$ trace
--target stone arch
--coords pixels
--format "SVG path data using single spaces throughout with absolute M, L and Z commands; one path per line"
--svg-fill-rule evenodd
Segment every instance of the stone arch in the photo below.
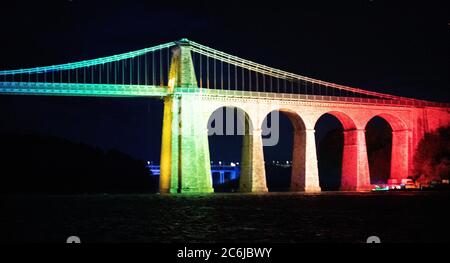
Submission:
M 287 117 L 292 125 L 293 134 L 291 158 L 291 169 L 290 176 L 284 173 L 278 179 L 282 180 L 281 184 L 278 180 L 278 190 L 284 190 L 303 191 L 305 187 L 305 161 L 306 139 L 306 126 L 304 121 L 298 113 L 293 110 L 284 108 L 276 108 L 265 114 L 264 121 L 260 124 L 263 126 L 267 121 L 270 115 L 272 123 L 270 127 L 271 135 L 267 142 L 263 137 L 263 141 L 265 148 L 277 145 L 281 135 L 279 132 L 274 135 L 274 128 L 278 131 L 282 129 L 274 126 L 274 118 L 278 115 L 272 115 L 276 112 Z M 268 184 L 271 181 L 269 175 L 266 170 Z M 278 169 L 275 163 L 274 170 Z M 276 143 L 272 141 L 276 139 Z M 277 180 L 274 181 L 275 184 Z
M 222 120 L 222 122 L 227 121 L 225 122 L 234 121 L 233 117 L 237 117 L 236 124 L 242 123 L 245 133 L 252 133 L 254 125 L 253 119 L 248 112 L 241 107 L 235 105 L 229 104 L 225 104 L 214 108 L 210 110 L 207 114 L 207 127 L 210 128 L 212 120 Z M 218 112 L 221 110 L 225 110 L 225 112 Z M 212 135 L 209 133 L 208 131 L 208 135 Z M 216 116 L 212 116 L 216 114 Z M 232 116 L 229 115 L 232 114 Z M 238 128 L 240 127 L 235 127 Z
M 356 129 L 356 125 L 353 119 L 346 114 L 342 112 L 338 111 L 330 111 L 321 115 L 318 119 L 319 120 L 323 115 L 328 114 L 333 116 L 337 118 L 340 122 L 344 130 L 352 130 Z M 317 125 L 317 120 L 316 123 Z
M 382 114 L 377 114 L 369 118 L 366 122 L 364 126 L 365 128 L 367 125 L 373 118 L 378 117 L 379 117 L 385 120 L 390 126 L 393 132 L 394 131 L 398 131 L 407 130 L 408 128 L 405 122 L 400 118 L 391 114 L 385 113 L 380 113 Z
M 276 110 L 283 113 L 284 114 L 289 118 L 293 126 L 294 130 L 305 130 L 306 128 L 305 122 L 304 121 L 298 113 L 292 110 L 283 108 L 278 109 L 272 110 L 274 111 Z
M 251 185 L 247 182 L 251 176 L 249 168 L 252 162 L 252 145 L 249 139 L 253 137 L 253 123 L 251 118 L 247 111 L 238 106 L 226 104 L 215 107 L 208 112 L 207 126 L 209 138 L 208 141 L 211 147 L 212 144 L 212 135 L 224 136 L 215 143 L 221 142 L 221 147 L 229 147 L 230 143 L 235 145 L 230 147 L 232 147 L 233 156 L 228 156 L 224 158 L 232 158 L 234 155 L 238 156 L 233 147 L 236 146 L 241 147 L 240 150 L 241 156 L 240 160 L 221 160 L 224 161 L 239 161 L 234 164 L 239 166 L 240 170 L 239 178 L 230 178 L 239 180 L 239 186 L 232 184 L 230 189 L 226 189 L 220 186 L 217 182 L 223 183 L 224 182 L 221 177 L 220 180 L 216 180 L 217 174 L 211 174 L 213 184 L 215 191 L 232 191 L 240 189 L 242 191 L 252 191 Z M 230 135 L 235 135 L 241 136 L 236 140 L 236 136 L 232 139 Z M 210 154 L 214 154 L 214 148 L 210 147 Z M 228 163 L 222 162 L 223 165 L 229 165 Z M 219 148 L 221 153 L 224 150 Z M 219 169 L 224 169 L 221 165 Z M 211 160 L 215 162 L 219 160 Z M 218 174 L 222 177 L 222 173 Z M 217 152 L 218 148 L 215 149 Z
M 376 117 L 378 117 L 384 120 L 388 123 L 391 128 L 392 132 L 391 151 L 390 172 L 389 179 L 394 179 L 393 183 L 401 183 L 401 179 L 407 179 L 409 171 L 410 145 L 409 141 L 410 133 L 408 127 L 404 121 L 400 118 L 394 115 L 387 113 L 380 113 L 382 114 L 377 114 L 368 119 L 364 127 L 367 127 L 370 121 Z
M 340 190 L 351 191 L 367 190 L 370 186 L 370 179 L 365 140 L 365 134 L 363 129 L 358 129 L 353 119 L 348 115 L 339 111 L 329 111 L 320 116 L 316 122 L 315 127 L 322 116 L 326 114 L 334 116 L 341 123 L 343 130 L 343 135 L 342 156 L 341 167 Z

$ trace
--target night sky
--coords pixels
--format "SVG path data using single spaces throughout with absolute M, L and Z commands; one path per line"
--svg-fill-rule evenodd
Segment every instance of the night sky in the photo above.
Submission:
M 49 2 L 39 1 L 2 1 L 1 14 L 0 69 L 23 68 L 58 64 L 111 55 L 152 46 L 186 37 L 197 42 L 231 54 L 263 64 L 295 73 L 328 81 L 385 93 L 430 100 L 448 102 L 449 87 L 450 17 L 445 1 L 436 2 L 392 1 L 365 0 L 355 1 L 311 1 L 292 4 L 281 1 L 246 3 L 242 1 L 225 1 L 224 6 L 208 0 L 198 3 L 168 1 L 155 2 L 62 0 Z M 116 148 L 140 159 L 157 161 L 159 157 L 163 102 L 151 99 L 38 97 L 0 96 L 0 131 L 28 131 L 58 136 L 104 148 Z M 213 153 L 212 159 L 232 160 L 239 147 L 230 146 L 222 139 Z M 279 159 L 288 158 L 290 151 L 287 140 L 277 150 L 283 154 Z M 271 153 L 267 159 L 272 159 L 280 153 Z

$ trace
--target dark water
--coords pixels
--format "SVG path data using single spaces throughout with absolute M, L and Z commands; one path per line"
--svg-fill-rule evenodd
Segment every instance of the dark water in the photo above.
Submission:
M 153 195 L 73 195 L 69 196 L 43 195 L 25 196 L 27 195 L 2 196 L 0 229 L 1 241 L 64 242 L 68 236 L 75 235 L 80 237 L 83 242 L 278 242 L 365 242 L 366 238 L 373 235 L 379 236 L 383 242 L 426 242 L 447 241 L 449 237 L 448 193 L 428 192 L 399 192 L 397 193 L 333 193 L 311 194 L 272 193 L 260 195 L 250 194 L 221 194 L 188 196 L 180 195 L 167 196 Z

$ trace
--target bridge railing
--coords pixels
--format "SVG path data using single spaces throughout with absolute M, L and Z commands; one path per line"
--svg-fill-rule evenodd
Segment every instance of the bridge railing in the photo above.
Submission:
M 115 97 L 120 96 L 124 97 L 135 96 L 147 96 L 151 97 L 160 96 L 166 96 L 169 90 L 165 87 L 146 85 L 97 84 L 79 83 L 54 83 L 24 82 L 0 82 L 0 94 L 14 94 L 37 95 L 44 95 L 89 96 L 110 96 Z
M 209 89 L 199 88 L 176 88 L 175 93 L 189 93 L 204 96 L 233 97 L 251 99 L 272 99 L 281 100 L 312 101 L 316 102 L 319 101 L 328 102 L 351 103 L 365 104 L 386 105 L 398 106 L 441 107 L 445 107 L 450 108 L 450 104 L 446 103 L 431 102 L 425 101 L 414 101 L 394 100 L 374 98 L 343 97 L 319 95 L 300 94 L 278 93 L 252 91 L 232 90 Z

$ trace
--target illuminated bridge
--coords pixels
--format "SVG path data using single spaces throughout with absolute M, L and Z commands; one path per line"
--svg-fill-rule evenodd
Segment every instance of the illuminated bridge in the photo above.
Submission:
M 225 107 L 236 109 L 242 116 L 243 138 L 240 184 L 240 192 L 267 192 L 264 162 L 262 128 L 264 119 L 275 110 L 288 115 L 294 127 L 294 144 L 292 152 L 292 172 L 290 190 L 295 191 L 320 191 L 314 130 L 315 124 L 323 114 L 332 114 L 342 123 L 344 138 L 341 190 L 367 190 L 370 186 L 370 176 L 366 146 L 365 129 L 368 122 L 375 117 L 380 117 L 387 121 L 392 129 L 391 179 L 403 179 L 412 173 L 414 153 L 419 142 L 425 134 L 450 123 L 449 105 L 380 93 L 323 81 L 284 71 L 250 61 L 216 50 L 186 39 L 113 56 L 60 65 L 0 71 L 0 94 L 9 95 L 94 96 L 105 97 L 146 97 L 164 100 L 164 110 L 161 161 L 160 193 L 202 193 L 213 192 L 207 127 L 211 117 L 216 110 Z

